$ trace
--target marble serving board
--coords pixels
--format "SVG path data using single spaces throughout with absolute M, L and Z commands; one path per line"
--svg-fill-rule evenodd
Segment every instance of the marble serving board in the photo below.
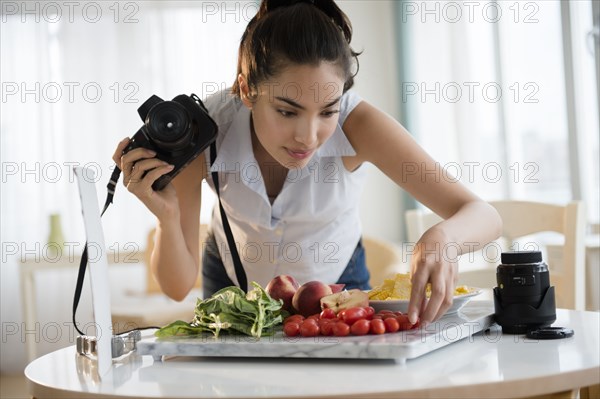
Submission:
M 194 337 L 145 338 L 137 343 L 137 354 L 142 355 L 153 355 L 157 360 L 165 356 L 243 357 L 269 357 L 391 359 L 402 361 L 418 357 L 457 341 L 471 337 L 475 333 L 485 330 L 493 324 L 493 305 L 488 301 L 472 301 L 463 307 L 459 312 L 446 316 L 425 328 L 395 333 L 376 335 L 337 337 L 330 336 L 306 337 L 286 337 L 280 330 L 271 336 L 262 337 L 258 339 L 249 336 L 221 334 L 217 339 L 211 334 Z

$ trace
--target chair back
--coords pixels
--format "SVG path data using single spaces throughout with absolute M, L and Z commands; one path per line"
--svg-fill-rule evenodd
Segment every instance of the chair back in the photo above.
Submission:
M 373 287 L 382 284 L 385 278 L 392 278 L 397 273 L 406 273 L 408 269 L 403 262 L 400 250 L 391 243 L 387 241 L 368 236 L 363 236 L 363 245 L 365 249 L 366 262 L 370 275 L 370 285 Z

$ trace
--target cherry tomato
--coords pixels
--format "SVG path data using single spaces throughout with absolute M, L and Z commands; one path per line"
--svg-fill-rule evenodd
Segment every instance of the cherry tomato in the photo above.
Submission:
M 364 308 L 367 314 L 367 319 L 372 319 L 375 314 L 375 309 L 373 307 L 369 306 L 365 307 Z
M 416 322 L 412 327 L 412 329 L 416 329 L 420 327 L 420 320 L 418 317 Z
M 300 324 L 295 322 L 289 322 L 285 324 L 284 323 L 283 331 L 286 336 L 292 337 L 297 336 L 300 332 Z
M 309 316 L 308 315 L 307 319 L 311 319 L 318 320 L 320 318 L 320 314 L 314 314 Z
M 384 315 L 382 314 L 390 313 L 394 313 L 390 310 L 384 310 L 386 309 L 379 311 L 379 314 Z
M 386 332 L 388 332 L 393 333 L 398 331 L 399 329 L 399 324 L 395 317 L 390 317 L 383 320 L 386 328 Z
M 330 308 L 325 308 L 320 314 L 320 318 L 323 319 L 335 319 L 337 316 L 334 310 Z
M 346 309 L 345 314 L 344 312 L 342 320 L 349 325 L 353 325 L 356 321 L 363 319 L 366 319 L 367 313 L 365 309 L 360 307 L 353 307 L 355 308 Z
M 350 330 L 350 332 L 354 335 L 365 335 L 369 333 L 370 327 L 370 321 L 365 319 L 359 319 L 351 325 Z
M 300 324 L 300 335 L 304 337 L 314 337 L 319 335 L 320 329 L 317 323 L 315 322 L 311 322 L 310 320 L 306 320 Z
M 392 313 L 396 316 L 400 316 L 404 314 L 403 313 L 399 311 L 395 311 Z
M 385 313 L 384 315 L 383 313 L 382 319 L 384 320 L 388 318 L 397 318 L 395 317 L 397 316 L 392 313 Z
M 383 318 L 380 314 L 376 314 L 372 316 L 373 321 L 374 320 L 377 319 L 382 320 Z
M 295 315 L 288 316 L 284 321 L 284 325 L 288 323 L 288 322 L 292 322 L 301 323 L 303 320 L 304 322 L 304 316 L 303 316 L 299 314 L 295 314 Z
M 320 325 L 320 331 L 321 335 L 325 336 L 329 336 L 333 335 L 333 329 L 335 324 L 338 324 L 335 322 L 327 320 L 329 319 L 324 319 L 328 321 Z
M 334 336 L 346 336 L 350 334 L 350 327 L 349 325 L 345 323 L 340 321 L 340 322 L 333 323 L 332 331 Z
M 402 315 L 397 316 L 396 319 L 398 321 L 399 327 L 399 331 L 404 331 L 409 330 L 412 328 L 412 324 L 411 324 L 407 315 L 402 314 Z
M 383 320 L 381 319 L 374 319 L 370 321 L 370 333 L 380 335 L 378 334 L 383 334 L 386 332 L 386 328 Z

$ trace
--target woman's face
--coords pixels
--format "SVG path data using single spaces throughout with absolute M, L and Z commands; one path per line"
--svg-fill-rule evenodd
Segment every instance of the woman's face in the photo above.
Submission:
M 255 137 L 260 147 L 254 151 L 259 162 L 274 160 L 288 169 L 305 167 L 319 147 L 335 132 L 339 117 L 340 97 L 342 96 L 344 83 L 339 67 L 325 62 L 317 66 L 303 65 L 291 65 L 276 77 L 259 84 L 257 96 L 251 101 L 242 96 L 244 103 L 252 109 L 252 114 Z M 248 86 L 243 81 L 241 85 L 243 95 Z M 261 155 L 262 150 L 267 153 Z

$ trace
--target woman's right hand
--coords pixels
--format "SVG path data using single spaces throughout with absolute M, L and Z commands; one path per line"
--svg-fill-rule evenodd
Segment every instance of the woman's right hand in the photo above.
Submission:
M 121 169 L 123 176 L 123 183 L 127 189 L 142 201 L 146 206 L 159 220 L 173 217 L 177 215 L 179 211 L 179 206 L 176 191 L 171 182 L 160 191 L 154 191 L 151 186 L 159 177 L 173 171 L 173 166 L 155 157 L 156 153 L 150 150 L 143 148 L 136 148 L 123 155 L 123 152 L 130 142 L 130 138 L 125 138 L 118 145 L 113 155 L 113 159 L 117 166 Z

